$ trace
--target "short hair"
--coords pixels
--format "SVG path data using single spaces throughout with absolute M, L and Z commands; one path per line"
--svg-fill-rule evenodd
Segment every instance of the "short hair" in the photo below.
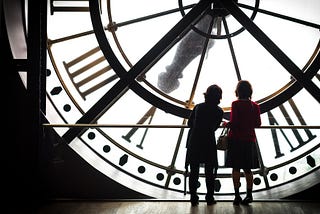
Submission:
M 222 90 L 218 85 L 214 84 L 209 86 L 204 94 L 205 98 L 205 102 L 210 102 L 218 104 L 222 98 Z
M 240 80 L 237 85 L 236 88 L 235 92 L 236 96 L 240 99 L 249 99 L 247 98 L 251 99 L 253 91 L 252 88 L 252 86 L 249 81 L 245 80 Z

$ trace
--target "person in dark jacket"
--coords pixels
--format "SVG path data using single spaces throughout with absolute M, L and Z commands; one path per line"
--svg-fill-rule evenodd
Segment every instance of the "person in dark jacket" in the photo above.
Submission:
M 190 194 L 190 200 L 193 207 L 199 204 L 199 198 L 197 194 L 200 164 L 204 164 L 206 185 L 207 191 L 205 198 L 208 205 L 212 205 L 216 202 L 214 198 L 214 183 L 216 176 L 218 165 L 215 132 L 219 127 L 222 121 L 224 111 L 218 105 L 222 97 L 222 89 L 217 85 L 210 85 L 204 94 L 205 102 L 195 105 L 188 120 L 188 127 L 190 127 L 188 135 L 187 146 L 186 167 L 190 166 L 189 188 Z
M 261 126 L 260 109 L 259 105 L 251 100 L 252 92 L 252 87 L 249 81 L 245 80 L 240 80 L 237 85 L 235 92 L 238 99 L 232 102 L 230 116 L 230 121 L 224 125 L 230 128 L 228 136 L 229 142 L 228 146 L 225 167 L 232 167 L 232 176 L 235 193 L 234 205 L 238 205 L 241 203 L 247 205 L 252 202 L 253 173 L 252 173 L 251 169 L 259 168 L 259 162 L 256 141 L 255 128 Z M 246 181 L 246 186 L 247 190 L 246 197 L 242 200 L 239 193 L 240 181 L 240 169 L 243 169 Z

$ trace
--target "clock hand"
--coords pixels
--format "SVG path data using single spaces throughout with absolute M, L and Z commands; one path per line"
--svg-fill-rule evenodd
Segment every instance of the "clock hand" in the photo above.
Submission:
M 235 69 L 238 81 L 239 80 L 243 79 L 241 77 L 241 76 L 238 64 L 236 58 L 236 54 L 235 54 L 231 38 L 229 37 L 227 38 L 230 51 L 233 61 L 233 62 Z M 227 35 L 229 34 L 229 30 L 227 22 L 225 18 L 225 17 L 222 18 L 225 30 Z
M 155 46 L 151 49 L 127 72 L 126 71 L 113 53 L 109 44 L 100 44 L 106 40 L 99 13 L 94 13 L 99 10 L 90 10 L 90 14 L 92 17 L 93 23 L 98 41 L 102 51 L 106 55 L 110 55 L 110 64 L 113 68 L 116 67 L 119 72 L 120 80 L 95 104 L 77 121 L 77 124 L 88 123 L 94 122 L 110 108 L 130 87 L 134 88 L 136 77 L 150 68 L 162 55 L 170 44 L 193 23 L 194 23 L 203 11 L 210 5 L 210 1 L 202 0 L 169 31 Z M 84 132 L 86 128 L 72 127 L 63 135 L 64 140 L 69 143 L 80 134 Z M 98 1 L 89 1 L 90 8 L 99 8 Z

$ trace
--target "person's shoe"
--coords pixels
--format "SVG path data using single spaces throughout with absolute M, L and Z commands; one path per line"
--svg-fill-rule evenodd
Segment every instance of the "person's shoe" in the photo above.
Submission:
M 215 199 L 213 195 L 213 194 L 208 193 L 205 197 L 205 199 L 207 203 L 207 205 L 212 205 L 216 203 Z
M 242 198 L 240 196 L 236 196 L 233 202 L 233 205 L 238 205 L 242 202 Z
M 249 196 L 247 196 L 242 200 L 241 204 L 246 205 L 247 205 L 253 201 L 253 198 Z
M 199 201 L 191 201 L 192 208 L 193 207 L 194 207 L 198 205 L 199 203 Z
M 209 205 L 209 206 L 217 203 L 216 202 L 216 201 L 213 197 L 211 200 L 207 200 L 207 205 Z
M 199 197 L 196 195 L 191 195 L 191 200 L 190 198 L 191 204 L 193 207 L 198 205 L 199 203 Z

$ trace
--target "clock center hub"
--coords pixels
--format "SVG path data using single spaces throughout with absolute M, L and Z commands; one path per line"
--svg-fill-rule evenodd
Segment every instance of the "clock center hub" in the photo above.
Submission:
M 226 17 L 226 16 L 230 15 L 230 13 L 227 9 L 223 7 L 219 1 L 213 1 L 213 3 L 211 5 L 210 15 L 214 17 Z M 238 0 L 233 0 L 234 3 L 238 3 Z

